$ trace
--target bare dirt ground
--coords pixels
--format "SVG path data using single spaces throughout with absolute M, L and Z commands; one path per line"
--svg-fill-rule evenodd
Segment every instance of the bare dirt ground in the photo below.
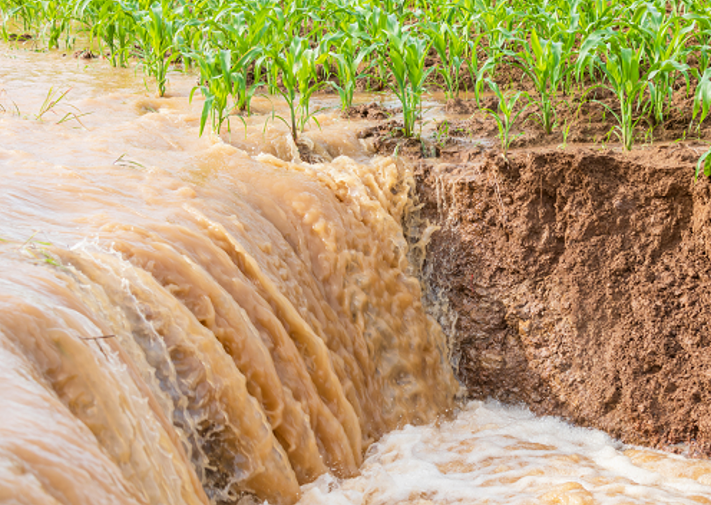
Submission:
M 440 227 L 431 237 L 424 266 L 425 280 L 431 301 L 449 308 L 440 314 L 444 327 L 453 327 L 453 357 L 459 378 L 471 398 L 493 397 L 509 403 L 524 403 L 538 414 L 562 416 L 577 424 L 602 429 L 623 441 L 695 456 L 711 457 L 711 189 L 708 179 L 694 180 L 695 163 L 709 144 L 698 140 L 642 146 L 628 153 L 599 144 L 601 135 L 612 127 L 600 103 L 585 104 L 566 116 L 572 122 L 565 147 L 561 133 L 546 137 L 534 121 L 527 121 L 513 151 L 505 159 L 496 147 L 495 125 L 465 102 L 449 101 L 447 111 L 455 114 L 474 113 L 469 119 L 448 122 L 449 136 L 444 143 L 399 138 L 396 121 L 386 118 L 361 132 L 377 152 L 390 155 L 395 149 L 417 166 L 417 189 L 423 220 Z M 655 139 L 674 140 L 682 138 L 691 110 L 681 103 L 666 123 L 653 129 Z M 381 113 L 373 105 L 349 116 L 369 118 Z M 475 137 L 489 142 L 471 142 Z
M 518 129 L 522 134 L 514 139 L 512 147 L 554 146 L 586 143 L 602 145 L 617 143 L 618 139 L 613 130 L 615 123 L 614 113 L 619 113 L 618 101 L 609 90 L 597 88 L 570 96 L 556 98 L 557 127 L 550 135 L 546 134 L 540 123 L 536 106 L 529 106 L 522 114 L 518 122 Z M 711 121 L 705 120 L 698 129 L 696 123 L 689 136 L 689 125 L 693 123 L 693 97 L 688 97 L 682 88 L 675 92 L 667 117 L 663 122 L 656 125 L 650 116 L 643 117 L 636 123 L 635 134 L 638 144 L 651 145 L 660 142 L 672 142 L 693 137 L 705 139 L 711 138 Z M 438 126 L 439 131 L 445 131 L 455 139 L 469 138 L 496 137 L 498 132 L 495 120 L 489 115 L 481 113 L 473 100 L 452 99 L 447 102 L 445 109 L 450 114 L 471 114 L 471 118 L 441 122 Z M 482 100 L 482 107 L 496 110 L 498 103 L 494 97 Z M 521 104 L 527 103 L 522 99 Z
M 600 428 L 624 441 L 698 455 L 711 455 L 711 287 L 711 185 L 704 179 L 694 183 L 692 175 L 699 150 L 682 144 L 619 154 L 583 148 L 518 151 L 506 160 L 492 153 L 461 156 L 457 162 L 420 162 L 417 181 L 424 217 L 440 226 L 429 245 L 425 269 L 430 292 L 446 300 L 456 317 L 454 354 L 460 378 L 473 398 L 495 397 L 507 402 L 523 402 L 537 413 L 561 415 L 580 425 Z

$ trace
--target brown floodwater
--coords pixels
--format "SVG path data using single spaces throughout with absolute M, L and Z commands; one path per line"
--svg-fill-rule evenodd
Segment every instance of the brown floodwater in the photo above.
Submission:
M 445 334 L 424 311 L 416 269 L 408 262 L 403 226 L 414 207 L 408 196 L 413 185 L 411 169 L 399 160 L 374 156 L 357 133 L 364 123 L 341 120 L 335 95 L 318 96 L 312 106 L 326 108 L 304 135 L 304 142 L 324 163 L 303 164 L 285 126 L 271 115 L 286 113 L 278 98 L 256 97 L 251 118 L 232 118 L 229 133 L 198 135 L 201 100 L 188 101 L 195 77 L 172 72 L 167 97 L 159 98 L 146 88 L 140 69 L 111 69 L 103 60 L 90 61 L 2 46 L 0 54 L 0 501 L 34 504 L 186 504 L 233 503 L 251 493 L 272 504 L 309 503 L 650 503 L 657 498 L 669 503 L 703 503 L 711 494 L 711 467 L 695 461 L 620 446 L 597 432 L 585 436 L 562 424 L 496 405 L 468 405 L 451 421 L 440 416 L 452 409 L 457 386 L 448 363 Z M 357 100 L 392 102 L 392 96 L 362 95 Z M 428 115 L 442 114 L 433 100 Z
M 298 152 L 281 122 L 264 123 L 274 100 L 259 98 L 246 128 L 234 117 L 231 134 L 198 136 L 200 103 L 188 103 L 194 76 L 172 74 L 169 98 L 157 98 L 145 90 L 142 75 L 60 55 L 4 50 L 0 62 L 3 113 L 0 117 L 1 223 L 0 338 L 2 423 L 0 428 L 1 488 L 37 503 L 180 503 L 231 502 L 247 491 L 278 504 L 295 502 L 301 485 L 328 471 L 343 478 L 357 473 L 365 449 L 387 431 L 411 422 L 426 423 L 450 407 L 456 384 L 447 365 L 444 335 L 422 309 L 419 285 L 406 258 L 408 248 L 401 227 L 413 178 L 406 167 L 389 159 L 371 160 L 351 124 L 341 124 L 334 110 L 308 138 L 329 162 L 314 166 L 298 164 Z M 44 101 L 68 90 L 63 99 L 43 112 Z

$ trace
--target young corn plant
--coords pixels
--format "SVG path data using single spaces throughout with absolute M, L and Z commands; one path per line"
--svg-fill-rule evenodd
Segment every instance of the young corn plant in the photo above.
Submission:
M 502 92 L 498 85 L 491 80 L 487 78 L 486 82 L 498 100 L 498 105 L 497 110 L 486 108 L 485 111 L 489 115 L 496 121 L 504 157 L 506 157 L 512 141 L 516 138 L 511 135 L 512 127 L 521 115 L 528 107 L 530 103 L 525 104 L 516 112 L 516 105 L 522 96 L 528 96 L 525 92 L 520 91 L 511 93 L 507 96 Z
M 262 40 L 270 41 L 265 44 L 259 40 L 255 41 L 256 44 L 266 46 L 263 53 L 272 55 L 271 57 L 258 60 L 255 71 L 259 76 L 264 68 L 269 95 L 281 94 L 280 80 L 281 68 L 276 62 L 279 58 L 280 53 L 284 50 L 289 51 L 290 42 L 298 38 L 310 39 L 309 33 L 302 34 L 302 26 L 306 23 L 305 19 L 308 15 L 308 10 L 301 7 L 300 3 L 283 3 L 267 0 L 254 2 L 260 5 L 259 17 L 266 13 L 266 18 L 262 21 L 268 25 Z M 261 4 L 265 4 L 262 8 Z
M 375 86 L 370 86 L 380 89 L 386 88 L 388 78 L 387 74 L 388 60 L 387 51 L 388 45 L 387 32 L 388 14 L 377 6 L 370 8 L 365 5 L 355 7 L 353 13 L 355 18 L 355 22 L 358 26 L 358 31 L 368 35 L 364 38 L 380 49 L 371 53 L 371 61 L 366 61 L 370 66 L 376 70 L 375 82 Z
M 10 42 L 10 34 L 7 29 L 10 21 L 17 17 L 23 6 L 13 5 L 7 5 L 6 6 L 4 2 L 0 4 L 0 35 L 5 42 Z
M 95 23 L 91 26 L 90 33 L 92 37 L 96 37 L 105 45 L 109 52 L 109 61 L 112 66 L 127 67 L 134 39 L 135 23 L 133 16 L 129 15 L 122 9 L 116 9 L 115 5 L 111 2 L 105 2 L 98 10 Z
M 583 41 L 594 33 L 606 29 L 611 26 L 615 25 L 617 21 L 624 18 L 623 12 L 626 8 L 626 4 L 615 0 L 583 0 L 576 3 L 577 9 L 574 14 L 579 18 L 580 34 Z
M 279 94 L 283 97 L 289 107 L 290 117 L 287 119 L 273 113 L 273 117 L 280 120 L 289 127 L 294 143 L 298 140 L 299 134 L 303 133 L 307 124 L 312 120 L 318 125 L 314 112 L 310 112 L 310 100 L 313 94 L 325 84 L 316 80 L 316 65 L 323 63 L 329 54 L 320 54 L 318 49 L 311 49 L 307 39 L 300 37 L 295 37 L 286 49 L 279 51 L 273 51 L 268 56 L 279 70 L 282 84 L 278 89 Z
M 40 22 L 43 16 L 41 7 L 38 2 L 31 2 L 20 0 L 10 0 L 3 3 L 1 10 L 8 16 L 3 16 L 5 23 L 11 20 L 20 23 L 24 32 L 31 32 Z M 11 39 L 8 32 L 8 40 L 20 40 L 16 38 Z M 4 33 L 7 33 L 6 27 L 3 26 Z
M 524 18 L 529 31 L 535 31 L 540 38 L 553 39 L 559 37 L 564 28 L 560 18 L 566 18 L 571 22 L 577 23 L 578 17 L 576 11 L 578 2 L 571 2 L 568 10 L 564 13 L 560 12 L 559 7 L 553 7 L 546 3 L 541 3 L 527 6 L 526 12 L 521 14 Z
M 479 47 L 484 37 L 484 33 L 475 33 L 468 43 L 468 50 L 469 54 L 466 63 L 471 83 L 473 87 L 466 91 L 472 91 L 477 104 L 480 104 L 481 94 L 484 82 L 484 76 L 487 72 L 492 73 L 496 64 L 496 58 L 488 58 L 481 66 L 478 57 Z M 468 34 L 476 28 L 476 18 L 472 18 L 465 26 Z
M 136 40 L 140 46 L 143 60 L 142 65 L 146 73 L 154 78 L 157 84 L 159 96 L 164 96 L 166 91 L 167 77 L 167 72 L 171 64 L 181 55 L 174 42 L 175 37 L 181 26 L 181 16 L 177 9 L 173 14 L 175 19 L 169 19 L 162 4 L 154 1 L 145 11 L 131 9 L 129 13 L 134 17 L 136 24 Z
M 688 55 L 687 43 L 691 38 L 696 27 L 695 22 L 685 24 L 682 18 L 673 14 L 669 15 L 652 5 L 648 4 L 639 10 L 639 14 L 633 17 L 632 21 L 629 25 L 632 32 L 638 36 L 644 49 L 647 62 L 650 68 L 648 86 L 651 102 L 652 113 L 656 124 L 660 124 L 664 122 L 674 90 L 673 86 L 678 76 L 682 75 L 686 79 L 688 87 L 689 79 L 688 72 L 690 68 L 685 62 Z
M 191 56 L 198 64 L 202 85 L 194 87 L 190 95 L 191 102 L 195 91 L 199 88 L 205 100 L 200 121 L 200 136 L 203 132 L 209 116 L 211 120 L 213 131 L 219 134 L 222 126 L 226 121 L 228 131 L 231 131 L 229 119 L 229 115 L 237 109 L 242 110 L 248 110 L 250 101 L 256 88 L 263 83 L 254 83 L 247 87 L 247 68 L 258 52 L 259 48 L 254 48 L 249 52 L 232 63 L 232 52 L 228 49 L 216 51 L 209 51 Z
M 696 23 L 697 27 L 695 31 L 693 39 L 696 43 L 689 48 L 696 54 L 698 64 L 694 70 L 708 68 L 711 63 L 711 5 L 701 5 L 694 3 L 682 17 L 687 22 L 691 22 Z
M 568 71 L 564 72 L 565 76 L 563 83 L 561 83 L 561 89 L 564 94 L 570 94 L 573 86 L 573 82 L 575 75 L 571 61 L 577 51 L 578 40 L 585 38 L 580 21 L 580 16 L 578 12 L 580 8 L 581 1 L 575 1 L 563 5 L 564 9 L 559 10 L 550 20 L 551 26 L 549 30 L 550 38 L 562 43 L 562 53 L 567 65 L 571 67 Z
M 392 88 L 403 108 L 403 136 L 408 138 L 413 136 L 415 122 L 421 114 L 422 95 L 425 89 L 425 82 L 435 67 L 425 68 L 425 61 L 431 42 L 403 31 L 396 17 L 392 14 L 388 19 L 386 30 L 389 42 L 388 47 L 389 51 L 387 64 L 395 83 Z
M 643 55 L 643 50 L 616 46 L 618 47 L 608 47 L 605 53 L 605 63 L 600 66 L 610 85 L 605 86 L 614 93 L 619 101 L 620 109 L 619 114 L 608 106 L 603 104 L 612 114 L 618 122 L 615 132 L 625 149 L 631 150 L 634 140 L 634 129 L 641 118 L 644 111 L 640 111 L 639 117 L 634 120 L 634 115 L 639 108 L 644 91 L 648 84 L 648 79 L 641 75 L 640 66 Z
M 201 45 L 204 49 L 192 52 L 183 51 L 183 58 L 189 61 L 195 58 L 199 58 L 202 52 L 215 50 L 228 51 L 230 61 L 234 58 L 234 63 L 231 67 L 229 80 L 232 87 L 232 95 L 238 110 L 251 114 L 251 101 L 258 88 L 264 84 L 261 80 L 261 69 L 257 68 L 256 61 L 266 51 L 261 41 L 270 28 L 266 9 L 262 9 L 253 15 L 247 15 L 242 11 L 237 11 L 235 7 L 231 6 L 221 11 L 212 19 L 202 23 L 202 30 L 185 38 L 185 43 L 189 45 L 191 39 L 196 41 L 203 40 Z M 177 37 L 182 40 L 182 33 Z M 253 69 L 253 75 L 249 74 Z
M 330 85 L 337 91 L 339 95 L 342 110 L 346 110 L 352 106 L 357 81 L 365 76 L 369 66 L 361 71 L 361 67 L 366 59 L 375 49 L 375 45 L 361 45 L 361 41 L 355 34 L 356 27 L 352 26 L 352 30 L 349 34 L 345 34 L 341 39 L 337 46 L 337 50 L 331 51 L 330 55 L 335 64 L 335 72 L 339 83 L 331 82 Z
M 71 17 L 71 3 L 64 0 L 40 0 L 38 3 L 42 11 L 41 16 L 45 19 L 46 24 L 42 31 L 46 33 L 48 44 L 48 49 L 59 48 L 59 40 L 64 32 L 66 35 L 66 46 L 69 46 L 70 30 L 69 32 Z
M 488 66 L 493 70 L 509 52 L 508 47 L 512 41 L 517 40 L 520 27 L 523 21 L 521 11 L 517 11 L 509 2 L 490 2 L 486 0 L 475 0 L 475 9 L 478 14 L 476 18 L 479 32 L 485 34 L 487 42 L 484 47 L 488 55 Z
M 470 44 L 465 34 L 458 33 L 456 29 L 445 23 L 437 25 L 431 23 L 424 33 L 431 38 L 432 46 L 436 51 L 440 59 L 441 63 L 437 70 L 443 79 L 446 87 L 446 94 L 447 98 L 454 98 L 459 96 L 460 90 L 460 72 L 463 65 L 465 63 Z
M 689 65 L 671 59 L 656 63 L 652 66 L 648 75 L 648 81 L 647 85 L 649 90 L 652 113 L 654 119 L 654 123 L 658 125 L 663 123 L 668 113 L 674 91 L 673 85 L 678 74 L 683 74 L 688 83 L 689 79 L 687 73 Z
M 703 173 L 707 177 L 711 177 L 711 148 L 705 152 L 699 159 L 696 166 L 695 177 L 695 182 L 699 176 Z
M 567 62 L 569 55 L 563 53 L 563 43 L 550 40 L 540 39 L 533 29 L 530 33 L 530 42 L 521 41 L 522 47 L 517 56 L 518 60 L 518 65 L 532 80 L 539 97 L 536 103 L 539 109 L 538 116 L 546 134 L 551 134 L 556 120 L 555 104 L 554 100 L 569 68 Z
M 254 48 L 263 47 L 263 40 L 269 39 L 268 33 L 273 29 L 269 18 L 270 9 L 262 7 L 252 12 L 247 12 L 234 5 L 230 5 L 216 13 L 213 18 L 201 22 L 202 30 L 192 35 L 193 41 L 185 41 L 189 44 L 192 43 L 202 47 L 212 48 L 229 49 L 235 54 L 246 54 Z
M 644 58 L 644 48 L 632 48 L 621 45 L 624 41 L 620 35 L 611 30 L 603 30 L 592 34 L 588 39 L 583 42 L 577 61 L 577 76 L 581 75 L 583 68 L 588 67 L 591 77 L 595 75 L 595 71 L 599 70 L 605 78 L 607 83 L 594 86 L 589 89 L 604 88 L 613 92 L 618 101 L 620 108 L 619 112 L 613 109 L 608 105 L 598 101 L 617 120 L 617 125 L 613 130 L 625 149 L 630 151 L 634 142 L 634 129 L 647 111 L 649 103 L 643 103 L 643 96 L 649 82 L 649 73 L 642 75 L 640 68 Z M 604 60 L 599 55 L 604 55 Z
M 708 115 L 711 110 L 711 67 L 708 67 L 700 78 L 696 89 L 693 106 L 692 117 L 692 121 L 696 121 L 698 116 L 697 130 L 700 129 L 701 125 Z

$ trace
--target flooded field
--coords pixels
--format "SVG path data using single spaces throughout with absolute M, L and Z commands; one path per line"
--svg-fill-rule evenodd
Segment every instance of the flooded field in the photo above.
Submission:
M 336 96 L 315 97 L 314 108 L 325 107 L 302 139 L 323 163 L 304 164 L 287 128 L 272 116 L 284 106 L 271 97 L 255 97 L 252 118 L 231 119 L 231 133 L 198 135 L 201 101 L 188 102 L 195 77 L 171 72 L 169 94 L 162 99 L 145 90 L 143 76 L 131 69 L 112 69 L 102 60 L 86 62 L 58 52 L 39 54 L 2 47 L 0 59 L 0 313 L 0 499 L 22 503 L 232 503 L 253 494 L 272 503 L 417 504 L 450 503 L 711 503 L 711 464 L 620 445 L 603 434 L 493 403 L 469 403 L 450 421 L 445 420 L 457 388 L 447 359 L 446 336 L 422 307 L 420 285 L 409 262 L 402 223 L 411 208 L 412 169 L 405 162 L 376 156 L 358 133 L 368 122 L 341 119 Z M 355 97 L 369 102 L 380 96 Z

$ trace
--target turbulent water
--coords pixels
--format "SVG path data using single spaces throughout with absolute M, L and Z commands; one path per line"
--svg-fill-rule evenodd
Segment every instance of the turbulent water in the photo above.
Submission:
M 0 289 L 0 500 L 13 503 L 160 504 L 232 503 L 247 493 L 274 504 L 305 503 L 538 503 L 583 503 L 609 495 L 614 503 L 647 503 L 656 498 L 684 503 L 711 495 L 711 469 L 701 463 L 648 453 L 620 453 L 614 442 L 599 434 L 579 436 L 563 425 L 490 405 L 468 407 L 455 420 L 421 428 L 408 427 L 372 446 L 385 432 L 408 425 L 429 423 L 451 408 L 456 385 L 448 365 L 444 334 L 424 312 L 401 224 L 409 211 L 412 179 L 407 167 L 388 158 L 372 158 L 356 134 L 359 125 L 340 120 L 336 112 L 325 112 L 304 141 L 324 163 L 304 165 L 284 126 L 268 117 L 274 102 L 260 97 L 246 126 L 233 117 L 231 134 L 197 136 L 201 103 L 187 100 L 195 78 L 172 74 L 166 99 L 145 91 L 140 72 L 110 69 L 103 61 L 86 62 L 56 53 L 40 54 L 0 49 Z M 324 96 L 319 104 L 333 106 L 336 100 Z
M 431 426 L 411 427 L 389 434 L 372 447 L 357 478 L 341 481 L 325 476 L 304 488 L 303 504 L 320 505 L 409 504 L 418 505 L 441 504 L 568 504 L 572 505 L 605 504 L 711 504 L 711 462 L 690 460 L 646 449 L 625 447 L 599 431 L 572 427 L 555 418 L 537 418 L 527 410 L 503 406 L 494 402 L 472 402 L 462 409 L 455 420 Z
M 298 151 L 278 124 L 263 134 L 263 117 L 254 120 L 252 131 L 233 131 L 236 145 L 267 153 L 255 156 L 215 136 L 198 137 L 199 105 L 187 103 L 192 78 L 174 76 L 173 98 L 144 98 L 140 80 L 130 71 L 113 72 L 100 63 L 88 66 L 55 54 L 44 58 L 13 52 L 3 57 L 4 90 L 1 140 L 0 353 L 2 420 L 0 454 L 3 487 L 36 503 L 178 503 L 231 502 L 247 491 L 278 504 L 294 502 L 301 485 L 328 471 L 344 478 L 356 474 L 364 450 L 385 432 L 410 422 L 425 423 L 449 407 L 455 386 L 446 359 L 443 334 L 421 308 L 419 284 L 410 271 L 401 223 L 408 204 L 408 172 L 389 158 L 361 164 L 345 156 L 313 167 L 291 162 Z M 327 144 L 332 153 L 362 153 L 353 132 Z M 44 92 L 72 87 L 66 98 L 38 119 Z

